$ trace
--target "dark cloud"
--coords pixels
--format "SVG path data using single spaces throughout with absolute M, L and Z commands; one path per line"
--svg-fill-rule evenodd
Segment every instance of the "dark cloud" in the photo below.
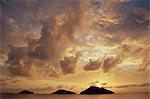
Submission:
M 37 30 L 41 27 L 43 22 L 47 22 L 47 23 L 55 20 L 58 26 L 59 23 L 59 27 L 57 32 L 61 32 L 61 34 L 66 34 L 71 39 L 73 39 L 74 27 L 75 29 L 77 25 L 79 25 L 81 17 L 82 10 L 80 6 L 81 6 L 82 1 L 76 0 L 60 0 L 62 1 L 56 0 L 50 0 L 52 1 L 46 0 L 42 0 L 44 1 L 38 0 L 21 0 L 23 1 L 15 0 L 10 0 L 12 1 L 6 0 L 2 0 L 1 3 L 3 12 L 2 13 L 2 33 L 1 37 L 3 52 L 7 52 L 8 50 L 8 45 L 12 45 L 19 46 L 24 43 L 26 43 L 26 41 L 24 41 L 24 39 L 29 33 L 30 35 L 34 32 L 37 32 L 37 33 L 34 34 L 39 35 L 40 32 L 38 30 L 38 33 Z M 51 25 L 50 27 L 47 28 L 51 28 Z M 55 26 L 54 24 L 53 28 Z
M 122 85 L 114 87 L 116 88 L 124 88 L 133 87 L 137 87 L 139 85 L 135 84 L 131 84 L 129 85 Z
M 91 71 L 95 70 L 98 70 L 102 64 L 103 63 L 97 60 L 96 61 L 90 60 L 88 60 L 90 61 L 85 65 L 84 70 L 89 71 L 93 70 Z
M 10 2 L 6 0 L 5 3 L 3 0 L 3 9 L 7 9 L 3 16 L 4 20 L 8 21 L 8 19 L 5 19 L 5 15 L 12 19 L 11 15 L 15 18 L 10 20 L 15 21 L 17 21 L 16 25 L 22 26 L 23 25 L 27 26 L 26 28 L 22 27 L 16 27 L 20 29 L 15 28 L 10 26 L 4 22 L 3 23 L 3 34 L 8 33 L 10 37 L 12 30 L 17 30 L 22 29 L 25 33 L 24 29 L 29 32 L 28 25 L 26 25 L 32 23 L 42 25 L 42 28 L 40 38 L 33 38 L 27 37 L 24 39 L 26 43 L 26 47 L 16 47 L 15 44 L 11 44 L 14 46 L 11 46 L 10 51 L 8 54 L 8 61 L 7 59 L 8 68 L 10 72 L 16 75 L 27 76 L 35 75 L 42 72 L 42 74 L 47 74 L 42 71 L 44 68 L 48 68 L 48 75 L 51 76 L 57 75 L 60 67 L 61 67 L 64 72 L 69 72 L 70 67 L 72 73 L 75 66 L 78 58 L 67 58 L 66 56 L 65 60 L 61 61 L 61 66 L 59 66 L 59 62 L 62 57 L 64 57 L 65 49 L 66 51 L 67 46 L 76 42 L 74 36 L 76 30 L 80 25 L 82 17 L 81 13 L 82 11 L 81 7 L 80 7 L 82 2 L 78 0 L 72 0 L 68 2 L 64 1 L 64 0 L 58 3 L 58 1 L 53 1 L 49 4 L 47 0 L 44 1 L 40 3 L 38 2 L 31 2 L 34 4 L 29 4 L 30 0 L 25 3 L 17 1 L 18 0 L 13 0 Z M 48 7 L 50 7 L 51 3 L 55 5 L 52 6 L 52 11 L 47 11 Z M 38 20 L 32 20 L 31 21 L 29 17 L 33 17 Z M 22 12 L 24 12 L 24 14 L 20 16 L 17 15 Z M 39 13 L 42 13 L 43 17 L 40 18 Z M 43 8 L 39 9 L 39 6 L 37 9 L 36 9 L 37 5 L 38 5 Z M 9 27 L 13 29 L 7 32 L 6 30 L 8 30 Z M 12 38 L 4 35 L 3 39 L 4 37 L 8 38 Z M 15 36 L 18 41 L 21 41 L 17 38 L 21 38 Z M 45 16 L 49 16 L 46 18 L 42 18 Z M 33 10 L 32 6 L 35 6 Z M 65 67 L 64 64 L 68 64 Z M 38 11 L 34 11 L 37 10 L 38 9 L 40 10 Z M 25 18 L 28 16 L 29 18 Z M 7 39 L 1 41 L 3 41 L 3 42 Z M 5 44 L 3 45 L 7 45 L 9 44 Z M 14 7 L 12 6 L 17 5 Z M 20 10 L 16 9 L 19 8 Z M 8 12 L 13 11 L 10 13 Z M 34 29 L 33 26 L 32 29 Z M 64 7 L 63 9 L 61 8 Z M 34 13 L 31 12 L 33 11 Z
M 74 73 L 76 68 L 77 67 L 80 56 L 81 56 L 79 52 L 75 57 L 71 56 L 72 57 L 64 57 L 64 59 L 60 61 L 60 65 L 64 74 L 67 74 Z
M 29 59 L 28 50 L 26 47 L 16 47 L 18 48 L 12 47 L 10 52 L 8 53 L 8 57 L 7 64 L 8 64 L 7 66 L 9 71 L 15 75 L 26 76 L 28 76 L 35 75 L 37 71 L 36 68 L 35 63 L 34 65 L 34 60 L 30 58 Z
M 86 64 L 84 68 L 85 71 L 89 71 L 98 70 L 100 69 L 105 73 L 116 67 L 117 67 L 117 65 L 121 63 L 122 60 L 119 56 L 119 55 L 115 56 L 105 56 L 103 59 L 94 61 L 90 60 L 89 63 Z
M 108 57 L 104 58 L 104 62 L 102 68 L 104 73 L 108 72 L 110 70 L 118 65 L 121 61 L 120 57 L 116 56 L 118 57 L 116 57 L 110 56 L 112 57 Z
M 3 78 L 1 78 L 0 81 L 0 83 L 5 82 L 7 80 Z
M 142 83 L 144 84 L 140 84 L 139 87 L 148 87 L 146 86 L 150 87 L 150 83 Z

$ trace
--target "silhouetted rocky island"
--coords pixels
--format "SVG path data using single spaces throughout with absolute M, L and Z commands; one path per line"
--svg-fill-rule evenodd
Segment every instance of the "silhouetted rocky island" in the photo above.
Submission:
M 35 94 L 33 92 L 26 90 L 22 90 L 24 91 L 19 92 L 19 94 Z
M 92 86 L 87 89 L 81 92 L 80 94 L 114 94 L 114 92 L 106 89 L 104 88 L 94 87 L 96 86 Z
M 70 91 L 59 89 L 61 90 L 56 90 L 58 91 L 51 93 L 54 94 L 77 94 L 75 93 Z

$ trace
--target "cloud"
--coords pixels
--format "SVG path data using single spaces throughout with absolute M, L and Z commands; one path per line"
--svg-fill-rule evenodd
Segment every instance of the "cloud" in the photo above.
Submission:
M 25 42 L 24 39 L 29 33 L 30 35 L 35 34 L 38 38 L 40 34 L 40 29 L 43 25 L 42 24 L 43 22 L 47 22 L 48 23 L 55 20 L 57 24 L 59 27 L 57 32 L 63 32 L 60 34 L 66 34 L 71 39 L 73 39 L 73 36 L 75 28 L 77 28 L 81 22 L 82 17 L 83 13 L 82 13 L 84 6 L 83 1 L 84 3 L 84 0 L 80 1 L 81 0 L 60 0 L 62 1 L 56 0 L 50 0 L 52 1 L 46 0 L 41 1 L 39 0 L 21 0 L 23 1 L 16 0 L 12 0 L 10 1 L 6 0 L 2 0 L 1 2 L 2 6 L 2 10 L 6 11 L 2 13 L 2 31 L 1 35 L 2 47 L 2 52 L 4 53 L 8 52 L 8 45 L 12 45 L 19 46 L 23 44 L 26 44 L 26 40 Z M 49 10 L 49 11 L 47 10 L 48 8 Z M 81 6 L 82 4 L 82 8 Z
M 50 86 L 42 88 L 33 88 L 30 90 L 37 91 L 42 91 L 40 92 L 44 91 L 48 91 L 48 92 L 55 89 L 54 87 Z
M 19 76 L 36 77 L 38 74 L 38 77 L 45 76 L 43 75 L 47 76 L 58 77 L 59 71 L 54 66 L 45 64 L 44 62 L 46 62 L 43 58 L 42 62 L 40 59 L 38 60 L 37 61 L 38 57 L 36 57 L 32 56 L 31 51 L 30 53 L 30 48 L 26 47 L 20 47 L 14 48 L 15 47 L 11 48 L 11 50 L 8 55 L 7 65 L 5 67 L 7 66 L 8 71 L 14 75 Z M 43 67 L 38 67 L 41 65 L 43 65 Z M 39 69 L 41 70 L 38 70 Z
M 118 67 L 116 66 L 122 62 L 122 60 L 119 55 L 115 56 L 103 56 L 105 57 L 100 60 L 93 61 L 91 60 L 90 59 L 89 63 L 86 64 L 83 69 L 86 71 L 88 71 L 99 70 L 99 69 L 103 71 L 105 73 L 109 72 L 110 70 L 116 67 Z
M 9 86 L 14 86 L 18 84 L 19 81 L 20 83 L 20 80 L 14 78 L 8 77 L 4 76 L 6 77 L 1 77 L 0 82 L 1 87 L 4 88 L 8 87 Z
M 97 61 L 89 60 L 89 62 L 85 65 L 84 69 L 85 71 L 89 71 L 98 70 L 100 67 L 102 63 L 100 61 L 96 60 Z
M 144 84 L 140 84 L 139 87 L 148 87 L 146 86 L 150 87 L 150 83 L 142 83 Z
M 115 86 L 115 88 L 124 88 L 133 87 L 137 87 L 139 85 L 135 84 L 131 84 L 129 85 L 125 85 Z
M 2 78 L 1 77 L 0 82 L 1 88 L 3 85 L 3 87 L 8 85 L 7 81 L 9 80 L 5 78 L 6 79 Z
M 60 65 L 64 74 L 67 74 L 74 73 L 76 68 L 77 67 L 80 56 L 81 56 L 79 52 L 78 55 L 77 53 L 75 57 L 71 56 L 72 57 L 64 57 L 64 59 L 60 61 Z
M 55 76 L 59 75 L 59 71 L 61 67 L 63 71 L 63 72 L 67 73 L 68 72 L 69 74 L 69 70 L 71 67 L 70 73 L 73 72 L 78 58 L 73 58 L 65 57 L 65 52 L 67 47 L 71 44 L 74 44 L 76 41 L 74 37 L 75 32 L 78 27 L 80 26 L 82 17 L 82 10 L 81 6 L 82 2 L 78 0 L 72 0 L 68 2 L 64 1 L 64 0 L 58 3 L 58 1 L 52 1 L 50 2 L 57 6 L 52 6 L 52 8 L 49 8 L 49 3 L 47 4 L 48 1 L 46 0 L 40 3 L 38 2 L 31 2 L 34 4 L 28 5 L 30 1 L 26 1 L 27 5 L 23 3 L 16 0 L 15 0 L 11 2 L 3 2 L 3 9 L 7 9 L 5 10 L 9 11 L 4 13 L 3 19 L 7 21 L 8 19 L 4 17 L 4 16 L 8 16 L 10 18 L 9 14 L 14 16 L 14 18 L 10 20 L 17 22 L 12 24 L 14 24 L 22 26 L 26 25 L 27 27 L 23 29 L 23 27 L 19 27 L 15 28 L 10 26 L 4 22 L 3 23 L 3 34 L 8 33 L 5 34 L 11 35 L 12 30 L 18 30 L 20 33 L 19 28 L 20 29 L 25 32 L 24 29 L 26 29 L 29 33 L 28 25 L 26 24 L 30 24 L 30 22 L 33 24 L 40 24 L 42 27 L 41 33 L 39 38 L 33 38 L 29 35 L 28 34 L 26 38 L 24 35 L 24 43 L 26 43 L 22 48 L 21 44 L 19 47 L 14 44 L 10 44 L 11 45 L 10 50 L 8 53 L 8 58 L 7 62 L 8 66 L 8 69 L 12 74 L 20 76 L 32 76 L 37 75 L 46 74 L 50 76 Z M 36 8 L 40 10 L 37 11 L 35 8 L 32 10 L 28 10 L 34 6 L 38 5 L 42 8 Z M 24 14 L 23 18 L 17 16 L 18 13 L 22 13 L 19 11 L 23 11 L 25 15 Z M 37 20 L 30 20 L 30 18 L 25 18 L 28 14 L 35 18 Z M 48 71 L 43 68 L 48 68 L 49 72 L 43 73 L 45 71 L 41 71 L 43 70 Z M 61 61 L 61 64 L 59 64 L 59 61 L 64 57 L 65 60 Z M 35 17 L 37 16 L 32 15 L 32 11 L 38 16 L 38 18 Z M 47 8 L 52 10 L 51 12 L 47 12 Z M 42 13 L 43 17 L 39 17 L 39 13 Z M 9 31 L 6 31 L 9 27 L 13 29 Z M 5 35 L 4 34 L 4 38 L 12 38 Z M 15 36 L 16 37 L 14 38 L 19 40 L 20 37 Z M 16 5 L 14 9 L 10 7 L 14 6 L 12 5 Z M 16 10 L 19 6 L 21 10 Z M 10 8 L 5 7 L 9 4 Z M 12 10 L 12 13 L 7 14 L 9 13 L 8 12 Z M 25 8 L 22 8 L 21 5 L 25 6 Z M 44 16 L 48 16 L 49 17 L 45 18 Z M 1 41 L 5 42 L 5 39 Z M 68 64 L 65 67 L 64 64 Z M 8 45 L 9 44 L 4 44 L 4 45 Z M 44 4 L 45 6 L 41 5 Z M 34 29 L 34 27 L 31 28 Z M 63 9 L 61 8 L 64 7 Z M 50 13 L 52 14 L 47 14 Z M 37 27 L 39 26 L 34 26 Z
M 28 59 L 27 53 L 27 49 L 23 47 L 19 47 L 21 48 L 12 48 L 12 49 L 8 55 L 8 58 L 7 63 L 9 63 L 8 70 L 11 70 L 9 71 L 16 75 L 29 76 L 32 72 L 32 65 L 31 67 L 32 63 L 30 59 Z
M 140 52 L 144 47 L 139 46 L 135 48 L 131 45 L 127 44 L 121 44 L 127 40 L 131 40 L 127 43 L 131 43 L 133 41 L 141 41 L 144 45 L 148 44 L 148 31 L 148 8 L 147 1 L 133 0 L 90 0 L 90 2 L 86 0 L 50 0 L 21 0 L 23 1 L 15 0 L 4 0 L 0 1 L 2 5 L 2 9 L 6 11 L 2 15 L 2 53 L 6 55 L 6 52 L 8 55 L 7 66 L 10 73 L 14 75 L 21 76 L 41 76 L 46 75 L 52 77 L 57 77 L 63 73 L 65 74 L 74 73 L 79 59 L 75 56 L 71 57 L 65 53 L 68 48 L 76 46 L 80 46 L 77 40 L 82 38 L 77 38 L 76 36 L 83 33 L 82 37 L 83 36 L 88 39 L 88 33 L 90 28 L 90 32 L 93 31 L 91 34 L 95 31 L 99 31 L 96 34 L 97 38 L 92 34 L 92 38 L 97 40 L 91 40 L 91 42 L 95 42 L 102 43 L 99 39 L 103 38 L 102 42 L 107 42 L 106 46 L 112 45 L 120 43 L 121 47 L 119 47 L 112 53 L 116 53 L 115 51 L 121 50 L 128 57 L 133 55 L 138 56 Z M 90 61 L 85 65 L 83 69 L 87 71 L 97 70 L 101 69 L 105 73 L 116 67 L 123 59 L 119 59 L 125 56 L 117 57 L 113 57 L 109 56 L 99 61 Z M 84 14 L 88 12 L 92 15 L 87 16 L 90 16 L 91 26 L 86 28 L 87 35 L 84 34 L 82 30 L 83 21 L 87 21 Z M 143 55 L 142 62 L 140 67 L 141 71 L 146 69 L 149 63 L 147 54 Z M 87 7 L 86 2 L 90 3 L 88 11 L 85 8 Z M 96 43 L 92 45 L 97 46 Z
M 148 67 L 149 65 L 150 67 L 150 47 L 148 47 L 142 50 L 141 59 L 141 63 L 139 67 L 139 70 L 142 71 L 146 70 Z
M 94 81 L 96 82 L 91 82 L 89 83 L 91 87 L 92 86 L 104 87 L 108 85 L 108 83 L 103 83 L 99 81 Z
M 115 56 L 111 56 L 109 57 L 104 57 L 104 61 L 102 67 L 103 72 L 105 73 L 116 67 L 117 67 L 118 64 L 120 64 L 122 60 L 121 60 L 119 56 L 113 57 Z
M 125 40 L 125 39 L 130 38 L 134 40 L 139 40 L 144 39 L 148 41 L 149 35 L 148 29 L 148 25 L 149 21 L 147 17 L 148 15 L 148 7 L 149 1 L 143 0 L 121 0 L 123 1 L 117 0 L 111 0 L 107 1 L 103 0 L 91 0 L 92 12 L 93 16 L 95 20 L 93 26 L 94 29 L 102 32 L 98 33 L 101 34 L 105 37 L 105 35 L 111 35 L 111 38 L 105 38 L 105 41 L 108 41 L 108 43 L 113 44 L 120 43 Z M 141 13 L 138 12 L 143 12 Z M 103 33 L 105 34 L 102 34 Z
M 30 0 L 24 0 L 21 2 L 18 0 L 14 0 L 10 1 L 6 0 L 2 0 L 1 3 L 1 7 L 3 11 L 2 16 L 2 25 L 1 23 L 2 28 L 1 39 L 2 53 L 7 53 L 8 51 L 8 45 L 17 45 L 24 44 L 24 36 L 26 36 L 27 32 L 32 31 L 32 29 L 35 29 L 35 26 L 39 26 L 39 24 L 35 24 L 34 16 L 36 15 L 37 6 L 34 6 L 34 4 L 30 2 L 31 3 L 27 2 Z M 20 42 L 17 41 L 19 40 Z M 28 5 L 29 4 L 31 5 Z M 25 13 L 22 13 L 23 12 Z
M 130 57 L 128 56 L 136 57 L 140 56 L 141 53 L 145 46 L 144 47 L 137 44 L 133 44 L 129 42 L 126 43 L 122 44 L 118 47 L 118 48 L 120 52 L 120 53 L 122 56 L 123 57 Z
M 107 88 L 125 88 L 134 87 L 132 88 L 137 87 L 149 87 L 150 85 L 150 83 L 143 83 L 141 84 L 131 84 L 123 85 L 111 86 L 104 86 Z
M 115 58 L 117 57 L 106 57 L 104 60 L 104 62 L 102 68 L 104 73 L 108 72 L 109 70 L 117 66 L 120 62 L 120 61 L 119 57 Z
M 57 88 L 58 89 L 64 89 L 73 90 L 78 86 L 74 85 L 68 85 L 60 84 L 62 85 L 58 85 Z

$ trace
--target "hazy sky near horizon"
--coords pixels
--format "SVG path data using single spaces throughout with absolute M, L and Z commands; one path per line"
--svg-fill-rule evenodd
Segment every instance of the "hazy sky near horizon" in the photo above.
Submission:
M 1 8 L 0 16 L 1 20 L 1 30 L 0 39 L 1 43 L 0 52 L 0 85 L 1 83 L 0 92 L 18 92 L 24 89 L 31 90 L 37 93 L 49 93 L 58 89 L 65 89 L 74 91 L 78 93 L 89 86 L 93 85 L 101 87 L 105 87 L 118 93 L 127 92 L 148 92 L 150 87 L 149 73 L 150 71 L 150 44 L 149 40 L 150 36 L 149 29 L 149 0 L 0 0 Z

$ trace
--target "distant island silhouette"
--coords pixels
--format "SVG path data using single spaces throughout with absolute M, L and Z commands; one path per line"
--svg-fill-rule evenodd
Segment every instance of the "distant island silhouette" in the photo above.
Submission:
M 55 91 L 57 92 L 50 93 L 53 94 L 77 94 L 75 93 L 70 91 L 60 89 L 60 90 Z
M 81 94 L 114 94 L 114 92 L 106 89 L 105 88 L 101 88 L 93 86 L 90 87 L 80 93 Z
M 82 94 L 86 94 L 90 95 L 95 94 L 114 94 L 114 92 L 106 89 L 104 88 L 97 87 L 95 86 L 90 86 L 90 87 L 79 93 Z M 71 91 L 60 89 L 56 91 L 50 94 L 76 94 L 76 93 Z M 19 92 L 19 94 L 33 94 L 35 93 L 27 90 L 22 90 L 24 91 Z
M 33 94 L 35 93 L 27 90 L 22 90 L 24 91 L 19 92 L 19 94 Z

